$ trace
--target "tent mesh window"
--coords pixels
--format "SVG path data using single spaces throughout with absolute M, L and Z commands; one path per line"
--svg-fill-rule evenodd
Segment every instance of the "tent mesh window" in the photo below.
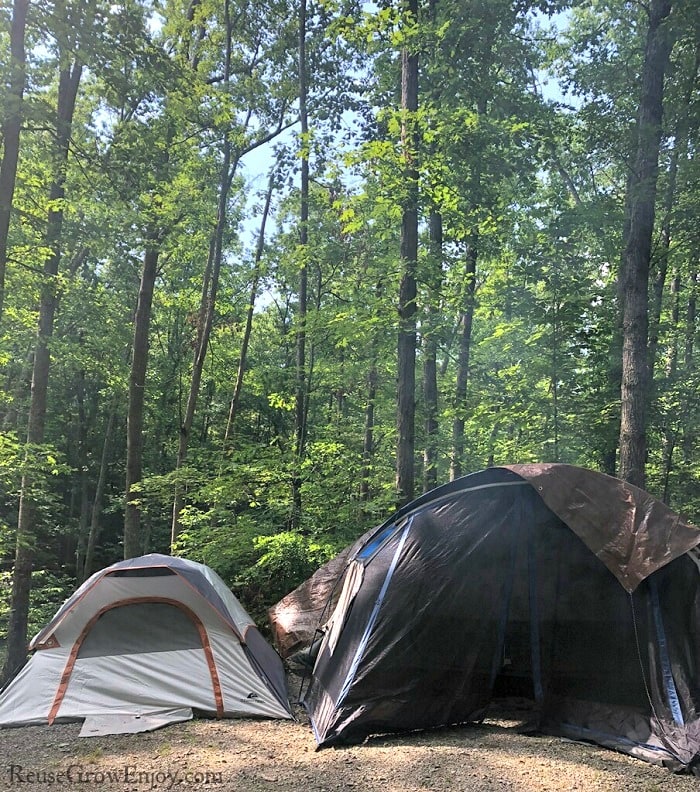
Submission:
M 143 602 L 123 605 L 112 608 L 101 615 L 84 640 L 78 654 L 78 658 L 172 651 L 203 648 L 198 630 L 191 618 L 183 611 L 174 605 L 163 603 Z
M 150 577 L 171 576 L 177 573 L 171 569 L 166 567 L 136 567 L 138 568 L 119 569 L 108 573 L 108 577 L 137 577 L 141 578 Z

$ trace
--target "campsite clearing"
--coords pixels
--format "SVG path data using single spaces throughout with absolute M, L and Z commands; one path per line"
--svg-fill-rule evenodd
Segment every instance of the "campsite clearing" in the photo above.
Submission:
M 17 728 L 0 731 L 0 789 L 27 792 L 34 790 L 99 788 L 120 791 L 184 789 L 235 792 L 334 792 L 345 789 L 360 792 L 451 792 L 573 790 L 628 790 L 649 792 L 697 790 L 698 778 L 675 775 L 666 770 L 596 746 L 572 742 L 552 737 L 525 736 L 513 731 L 513 720 L 492 720 L 479 727 L 451 728 L 407 735 L 371 738 L 362 746 L 317 750 L 306 720 L 302 722 L 239 720 L 194 720 L 151 733 L 79 739 L 80 724 Z M 59 773 L 65 774 L 61 782 L 55 783 Z

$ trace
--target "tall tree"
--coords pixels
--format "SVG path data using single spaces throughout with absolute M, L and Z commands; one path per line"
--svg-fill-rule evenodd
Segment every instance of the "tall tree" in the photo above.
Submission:
M 214 319 L 221 270 L 224 254 L 224 238 L 228 223 L 228 207 L 230 190 L 238 159 L 232 166 L 232 131 L 226 129 L 223 135 L 221 168 L 219 178 L 218 203 L 215 227 L 209 245 L 209 252 L 204 274 L 198 319 L 192 372 L 184 416 L 180 424 L 176 469 L 182 468 L 187 456 L 189 440 L 199 394 L 202 374 Z M 222 81 L 226 90 L 231 80 L 231 68 L 233 23 L 229 0 L 224 0 L 224 16 L 225 46 Z M 176 542 L 180 529 L 180 513 L 182 509 L 183 498 L 180 486 L 176 483 L 171 526 L 171 545 Z
M 20 134 L 23 115 L 23 102 L 26 78 L 25 32 L 29 0 L 14 0 L 10 36 L 10 54 L 9 87 L 6 100 L 6 109 L 0 132 L 0 140 L 2 140 L 3 154 L 0 163 L 0 319 L 1 321 L 5 302 L 5 279 L 10 221 L 16 179 L 20 145 Z
M 437 329 L 439 310 L 439 297 L 442 274 L 443 241 L 442 216 L 434 207 L 430 213 L 429 222 L 430 250 L 429 273 L 427 277 L 429 292 L 427 300 L 425 321 L 427 326 L 422 333 L 423 343 L 423 382 L 424 420 L 423 491 L 429 491 L 438 485 L 438 454 L 439 428 L 438 379 L 437 352 L 438 348 Z
M 477 242 L 477 234 L 473 233 L 466 249 L 463 285 L 463 296 L 461 297 L 458 324 L 458 339 L 457 368 L 454 395 L 454 414 L 452 425 L 450 464 L 450 481 L 461 476 L 465 449 L 465 415 L 467 403 L 467 391 L 469 375 L 476 286 L 476 270 L 478 257 Z
M 307 24 L 307 0 L 301 0 L 299 10 L 299 43 L 298 47 L 299 113 L 301 128 L 301 158 L 299 222 L 299 271 L 298 304 L 296 320 L 296 374 L 295 397 L 295 467 L 292 477 L 292 511 L 290 523 L 291 527 L 298 527 L 302 511 L 302 485 L 301 466 L 305 448 L 307 429 L 307 401 L 308 375 L 306 358 L 308 289 L 309 219 L 310 148 L 308 103 Z
M 152 305 L 161 247 L 160 233 L 152 229 L 146 241 L 137 306 L 135 315 L 128 397 L 127 428 L 127 446 L 123 545 L 125 559 L 141 555 L 144 551 L 141 529 L 141 498 L 139 486 L 143 476 L 144 412 Z
M 414 37 L 410 32 L 418 23 L 418 0 L 407 0 L 404 6 L 405 43 L 401 53 L 401 143 L 404 162 L 405 190 L 402 202 L 400 257 L 402 270 L 398 301 L 399 321 L 398 345 L 396 487 L 399 504 L 408 503 L 414 496 L 415 446 L 415 392 L 417 291 L 416 270 L 418 253 L 419 177 L 416 160 L 417 150 L 416 113 L 418 109 L 418 96 L 419 54 Z
M 649 6 L 647 35 L 642 73 L 637 125 L 637 150 L 628 185 L 629 222 L 620 278 L 622 305 L 622 368 L 620 450 L 620 477 L 641 488 L 646 485 L 647 417 L 649 390 L 649 363 L 647 356 L 649 309 L 649 276 L 655 213 L 659 152 L 662 133 L 664 78 L 673 43 L 669 22 L 672 0 L 652 0 Z
M 229 406 L 229 411 L 224 438 L 224 451 L 231 440 L 243 386 L 243 382 L 248 360 L 248 352 L 252 333 L 253 321 L 260 283 L 267 222 L 271 208 L 272 196 L 276 181 L 274 169 L 270 174 L 259 230 L 254 257 L 254 270 L 242 339 L 235 383 Z
M 228 0 L 224 0 L 222 25 L 224 38 L 223 62 L 216 76 L 217 86 L 213 101 L 229 105 L 222 127 L 213 131 L 220 136 L 221 163 L 219 172 L 216 220 L 209 244 L 209 249 L 202 285 L 191 377 L 184 415 L 180 423 L 176 470 L 180 470 L 186 462 L 191 432 L 198 400 L 204 366 L 214 323 L 222 266 L 225 260 L 226 241 L 231 225 L 231 197 L 234 180 L 241 160 L 256 149 L 271 142 L 286 127 L 288 103 L 285 96 L 275 105 L 266 98 L 254 96 L 254 89 L 246 86 L 254 81 L 266 54 L 260 45 L 269 32 L 264 26 L 243 25 L 242 21 L 250 12 L 250 7 L 235 6 Z M 179 518 L 183 503 L 182 488 L 176 483 L 171 526 L 171 545 L 176 540 L 180 529 Z M 235 90 L 242 92 L 242 97 L 236 97 L 240 102 L 247 101 L 247 106 L 239 108 L 233 106 Z M 234 34 L 242 28 L 242 37 L 234 48 Z M 253 33 L 250 42 L 246 37 Z
M 27 457 L 33 454 L 44 441 L 50 366 L 50 347 L 59 295 L 58 276 L 61 259 L 67 172 L 72 128 L 77 96 L 83 69 L 82 55 L 79 46 L 58 36 L 59 68 L 54 147 L 52 153 L 52 181 L 49 192 L 49 210 L 46 223 L 45 242 L 46 255 L 43 266 L 38 326 L 34 349 L 29 413 L 27 431 Z M 21 486 L 16 541 L 11 608 L 8 630 L 7 653 L 2 676 L 6 680 L 22 665 L 26 657 L 26 644 L 31 578 L 36 540 L 36 483 L 31 472 L 31 465 L 27 464 Z M 57 4 L 56 14 L 62 20 L 68 17 L 65 4 Z M 82 23 L 91 26 L 95 7 L 91 7 Z

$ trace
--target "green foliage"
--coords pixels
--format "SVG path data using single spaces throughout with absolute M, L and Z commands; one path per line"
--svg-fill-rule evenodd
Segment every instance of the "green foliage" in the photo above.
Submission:
M 32 587 L 30 598 L 28 636 L 31 637 L 44 627 L 53 616 L 65 599 L 72 594 L 75 588 L 75 578 L 63 572 L 58 572 L 42 569 L 32 573 Z M 2 660 L 4 647 L 7 634 L 7 629 L 10 607 L 10 597 L 12 586 L 12 574 L 8 572 L 0 572 L 0 663 Z
M 464 473 L 492 464 L 548 460 L 603 467 L 615 456 L 621 393 L 616 378 L 617 282 L 644 36 L 644 8 L 627 3 L 588 2 L 546 19 L 566 3 L 444 2 L 423 5 L 418 19 L 405 19 L 400 8 L 339 0 L 314 6 L 308 22 L 310 133 L 304 142 L 294 138 L 297 82 L 297 9 L 283 0 L 106 3 L 69 1 L 63 18 L 51 4 L 32 4 L 27 39 L 30 54 L 19 167 L 8 244 L 6 305 L 0 327 L 0 556 L 11 565 L 22 474 L 29 471 L 36 487 L 38 560 L 50 569 L 82 560 L 94 505 L 99 523 L 96 564 L 109 564 L 121 554 L 127 393 L 133 326 L 145 240 L 157 238 L 161 253 L 149 337 L 142 480 L 138 486 L 145 551 L 168 551 L 174 491 L 183 492 L 182 531 L 174 552 L 210 564 L 230 582 L 257 616 L 326 558 L 393 511 L 400 230 L 407 154 L 420 173 L 417 372 L 434 351 L 438 390 L 437 430 L 428 438 L 422 381 L 416 391 L 417 470 L 428 439 L 435 442 L 437 481 L 448 478 L 454 420 L 465 421 Z M 652 291 L 661 277 L 650 419 L 649 488 L 698 519 L 698 357 L 697 184 L 696 29 L 688 8 L 677 9 L 678 40 L 668 74 Z M 25 442 L 47 212 L 60 206 L 65 214 L 44 445 L 28 448 Z M 202 287 L 219 206 L 217 190 L 227 138 L 233 159 L 217 301 L 186 463 L 174 472 L 197 335 Z M 60 42 L 82 51 L 86 66 L 73 125 L 64 199 L 50 196 Z M 296 352 L 302 262 L 307 269 L 305 441 L 300 461 L 295 458 Z M 400 49 L 417 51 L 421 67 L 419 109 L 409 117 L 399 112 Z M 301 142 L 311 157 L 308 245 L 300 250 L 297 182 Z M 462 320 L 475 285 L 466 399 L 456 399 Z M 273 165 L 276 173 L 269 223 L 259 257 L 255 252 L 261 210 L 257 190 Z M 235 419 L 228 423 L 252 289 L 257 300 Z M 428 237 L 429 214 L 439 212 L 444 232 L 440 253 Z M 9 58 L 8 24 L 0 28 L 0 68 Z M 232 22 L 229 78 L 225 79 L 227 18 Z M 293 484 L 300 486 L 302 512 L 294 515 Z M 412 131 L 413 152 L 400 137 L 404 124 Z M 8 98 L 5 83 L 0 86 L 0 124 Z M 465 274 L 476 250 L 475 279 Z
M 275 535 L 255 537 L 253 544 L 257 558 L 254 564 L 244 570 L 235 585 L 242 600 L 253 617 L 261 624 L 266 623 L 266 612 L 269 607 L 306 579 L 321 565 L 335 554 L 339 548 L 331 544 L 323 544 L 291 531 L 287 531 Z

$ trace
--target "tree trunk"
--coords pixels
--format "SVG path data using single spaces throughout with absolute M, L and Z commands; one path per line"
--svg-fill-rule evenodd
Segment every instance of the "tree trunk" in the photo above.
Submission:
M 697 313 L 697 296 L 699 276 L 696 266 L 691 271 L 689 277 L 689 295 L 686 308 L 686 328 L 684 358 L 684 375 L 689 383 L 695 380 L 695 370 L 694 355 Z M 692 464 L 693 452 L 696 448 L 697 432 L 694 421 L 690 420 L 690 409 L 687 400 L 684 406 L 682 416 L 683 437 L 682 448 L 683 460 L 686 465 Z
M 247 356 L 252 330 L 252 326 L 255 307 L 261 275 L 261 263 L 264 246 L 267 220 L 269 215 L 275 182 L 274 170 L 270 176 L 268 186 L 257 242 L 254 261 L 254 271 L 244 329 L 234 391 L 231 399 L 229 413 L 224 440 L 224 450 L 226 450 L 232 434 L 243 384 L 243 380 L 247 362 Z
M 672 43 L 670 34 L 665 23 L 671 11 L 671 0 L 652 0 L 642 77 L 641 95 L 639 108 L 637 153 L 630 187 L 631 191 L 629 236 L 625 248 L 621 285 L 624 298 L 622 317 L 622 370 L 620 448 L 620 478 L 644 489 L 646 483 L 645 468 L 647 449 L 646 431 L 649 388 L 647 355 L 649 304 L 649 270 L 654 222 L 659 150 L 662 130 L 663 94 L 664 73 L 669 59 Z
M 5 98 L 6 115 L 3 121 L 0 137 L 3 143 L 3 155 L 0 164 L 0 322 L 4 311 L 6 268 L 10 219 L 13 202 L 19 153 L 21 124 L 23 115 L 23 104 L 26 76 L 25 31 L 29 0 L 14 0 L 10 36 L 10 59 L 9 89 Z
M 213 324 L 223 253 L 223 239 L 228 220 L 227 208 L 230 182 L 231 144 L 228 135 L 224 143 L 224 149 L 216 227 L 210 247 L 210 253 L 203 284 L 192 372 L 185 413 L 180 427 L 176 471 L 181 469 L 186 461 L 190 435 L 193 423 L 209 341 Z M 183 504 L 183 495 L 181 486 L 176 482 L 171 524 L 171 546 L 175 543 L 180 531 L 180 515 Z
M 659 344 L 660 323 L 671 248 L 673 208 L 675 201 L 679 162 L 685 159 L 687 152 L 690 123 L 689 112 L 700 66 L 700 45 L 696 50 L 693 70 L 688 75 L 686 89 L 680 117 L 676 124 L 675 132 L 673 136 L 674 143 L 668 170 L 668 179 L 663 204 L 663 215 L 661 225 L 661 239 L 654 272 L 649 335 L 649 381 L 653 389 L 657 353 Z
M 442 215 L 434 208 L 430 214 L 429 225 L 431 256 L 430 268 L 431 276 L 429 304 L 426 309 L 426 329 L 423 334 L 423 393 L 425 417 L 424 429 L 425 433 L 423 461 L 423 491 L 426 492 L 436 487 L 438 482 L 437 462 L 438 458 L 438 417 L 437 348 L 436 326 L 439 313 L 439 290 L 442 278 L 443 236 Z
M 127 427 L 127 445 L 124 530 L 124 559 L 140 556 L 142 551 L 140 494 L 136 486 L 141 483 L 143 466 L 143 440 L 145 385 L 149 348 L 149 334 L 152 303 L 160 250 L 156 235 L 152 234 L 147 242 L 135 318 L 128 400 Z
M 99 471 L 91 509 L 90 522 L 83 567 L 79 572 L 79 581 L 83 582 L 92 574 L 93 570 L 95 550 L 99 539 L 101 525 L 102 507 L 106 485 L 111 441 L 114 431 L 117 413 L 117 400 L 115 399 L 112 404 L 108 418 L 104 437 Z
M 450 465 L 450 480 L 454 480 L 462 475 L 465 446 L 465 423 L 467 388 L 468 384 L 476 282 L 476 271 L 478 256 L 476 231 L 467 247 L 463 304 L 459 321 L 459 342 L 454 403 L 454 417 L 452 425 L 452 447 Z
M 77 60 L 60 71 L 59 82 L 53 179 L 49 196 L 50 200 L 45 239 L 45 247 L 49 252 L 44 262 L 37 335 L 35 344 L 27 434 L 27 454 L 33 454 L 35 446 L 43 444 L 50 365 L 49 343 L 52 337 L 58 296 L 57 281 L 61 255 L 61 239 L 63 228 L 63 206 L 70 137 L 78 89 L 82 73 L 82 63 Z M 28 466 L 21 483 L 11 606 L 8 628 L 7 653 L 2 678 L 6 682 L 25 662 L 31 576 L 36 540 L 36 514 L 34 490 L 37 485 Z
M 89 514 L 88 453 L 88 423 L 85 405 L 85 371 L 81 369 L 78 373 L 78 378 L 76 383 L 77 413 L 78 424 L 77 429 L 77 465 L 79 472 L 78 480 L 79 484 L 79 519 L 77 535 L 77 543 L 75 553 L 75 563 L 76 577 L 80 576 L 83 567 L 88 535 Z
M 397 350 L 398 366 L 397 389 L 397 424 L 396 487 L 398 504 L 402 505 L 410 501 L 414 495 L 415 441 L 415 389 L 417 288 L 416 271 L 418 252 L 418 209 L 419 197 L 418 174 L 415 162 L 416 135 L 414 127 L 416 112 L 418 108 L 418 53 L 407 46 L 401 52 L 401 95 L 402 127 L 401 132 L 406 190 L 402 211 L 400 254 L 402 273 L 399 292 L 399 328 Z M 407 24 L 415 24 L 418 19 L 418 0 L 406 0 Z
M 294 470 L 292 480 L 292 510 L 290 525 L 293 529 L 300 525 L 302 510 L 302 501 L 301 488 L 302 484 L 301 467 L 306 441 L 307 392 L 308 388 L 306 365 L 306 331 L 308 278 L 307 254 L 308 250 L 309 186 L 309 136 L 307 98 L 307 75 L 306 40 L 307 8 L 306 0 L 301 0 L 299 16 L 299 99 L 301 130 L 301 170 L 299 240 L 300 258 L 298 308 L 296 320 L 296 377 L 295 400 L 295 451 Z
M 632 175 L 631 170 L 627 176 L 625 192 L 622 235 L 623 247 L 621 252 L 617 280 L 615 286 L 616 290 L 617 304 L 608 350 L 607 385 L 605 400 L 610 403 L 617 402 L 621 395 L 622 379 L 622 322 L 625 300 L 623 277 L 626 245 L 629 238 L 631 218 Z M 604 436 L 600 451 L 600 463 L 602 472 L 615 477 L 618 471 L 618 455 L 620 440 L 620 411 L 611 411 L 611 419 L 606 423 Z
M 209 246 L 209 258 L 204 275 L 192 372 L 185 414 L 180 427 L 176 471 L 182 468 L 186 460 L 190 436 L 197 404 L 206 354 L 212 329 L 223 257 L 223 245 L 224 235 L 228 222 L 228 213 L 227 208 L 230 189 L 238 162 L 238 157 L 232 166 L 232 144 L 229 134 L 225 133 L 223 144 L 223 160 L 220 173 L 219 192 L 215 230 Z M 224 84 L 229 84 L 231 69 L 232 39 L 232 29 L 229 4 L 228 0 L 224 4 L 226 31 L 226 45 L 224 69 Z M 183 495 L 181 486 L 176 481 L 171 524 L 171 548 L 176 541 L 180 531 L 180 515 L 183 504 Z
M 368 503 L 371 499 L 371 485 L 372 461 L 375 449 L 374 445 L 375 411 L 379 376 L 377 367 L 378 359 L 378 338 L 374 333 L 371 339 L 369 369 L 367 376 L 367 394 L 365 406 L 363 441 L 362 464 L 360 479 L 359 498 L 364 503 Z M 383 285 L 380 280 L 376 285 L 375 293 L 378 303 L 383 294 Z
M 371 498 L 371 489 L 370 485 L 371 477 L 372 459 L 374 451 L 375 404 L 377 392 L 378 374 L 376 364 L 376 358 L 372 359 L 367 377 L 367 397 L 365 409 L 365 417 L 363 439 L 362 468 L 360 478 L 360 489 L 359 493 L 360 499 L 363 503 L 368 503 Z

